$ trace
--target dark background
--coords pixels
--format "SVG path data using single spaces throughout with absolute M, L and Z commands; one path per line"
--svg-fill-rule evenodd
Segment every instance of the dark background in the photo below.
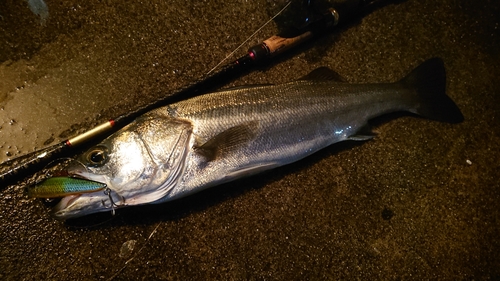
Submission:
M 406 116 L 383 119 L 376 124 L 377 138 L 362 144 L 338 144 L 300 162 L 257 176 L 221 186 L 169 204 L 120 210 L 114 217 L 103 214 L 65 223 L 54 220 L 41 202 L 27 198 L 24 189 L 26 183 L 3 187 L 0 199 L 0 279 L 11 280 L 107 280 L 243 280 L 405 279 L 500 280 L 499 182 L 500 138 L 499 86 L 500 6 L 498 1 L 442 0 L 410 0 L 384 7 L 282 58 L 279 63 L 255 71 L 228 85 L 281 83 L 296 79 L 321 66 L 333 68 L 350 82 L 386 82 L 398 80 L 420 63 L 431 57 L 442 57 L 447 68 L 447 91 L 465 115 L 464 123 L 452 125 Z M 285 1 L 91 1 L 47 1 L 48 17 L 44 20 L 32 13 L 25 1 L 6 0 L 0 3 L 0 161 L 62 140 L 166 95 L 206 73 L 284 6 Z M 278 32 L 276 23 L 272 22 L 235 54 L 242 55 L 247 48 Z

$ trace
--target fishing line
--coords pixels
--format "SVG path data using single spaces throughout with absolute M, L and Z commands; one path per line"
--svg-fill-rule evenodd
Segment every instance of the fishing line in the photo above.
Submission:
M 214 71 L 217 68 L 225 61 L 230 57 L 232 57 L 237 50 L 238 50 L 245 44 L 250 40 L 261 30 L 278 16 L 291 4 L 291 1 L 289 1 L 280 11 L 265 23 L 252 34 L 242 43 L 233 51 L 228 55 L 207 73 L 206 75 L 208 75 Z

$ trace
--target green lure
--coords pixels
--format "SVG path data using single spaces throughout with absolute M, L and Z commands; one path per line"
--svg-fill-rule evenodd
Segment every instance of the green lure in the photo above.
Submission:
M 98 190 L 103 190 L 106 186 L 106 184 L 89 180 L 82 179 L 78 178 L 66 177 L 51 177 L 36 185 L 34 187 L 28 188 L 28 196 L 36 198 L 48 198 L 63 197 L 69 195 L 79 194 L 100 191 Z

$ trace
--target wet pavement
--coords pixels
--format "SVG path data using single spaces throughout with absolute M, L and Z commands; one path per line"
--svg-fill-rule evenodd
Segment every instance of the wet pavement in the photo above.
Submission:
M 246 75 L 228 85 L 280 83 L 295 79 L 320 66 L 329 66 L 351 82 L 385 82 L 398 80 L 418 64 L 431 57 L 442 57 L 447 69 L 447 91 L 465 115 L 464 123 L 452 125 L 406 116 L 384 119 L 376 124 L 376 139 L 363 143 L 334 145 L 300 162 L 260 175 L 224 185 L 172 203 L 119 210 L 116 215 L 102 214 L 64 223 L 54 220 L 42 202 L 27 198 L 23 183 L 2 187 L 0 199 L 0 280 L 247 280 L 403 279 L 500 280 L 500 207 L 500 163 L 500 87 L 498 81 L 500 74 L 500 7 L 498 1 L 419 1 L 409 0 L 381 8 L 348 26 L 291 53 L 277 63 Z M 0 6 L 0 161 L 5 160 L 62 140 L 166 95 L 206 73 L 284 6 L 284 1 L 160 1 L 136 2 L 102 1 L 95 3 L 47 0 L 48 14 L 34 15 L 25 1 L 1 1 Z M 244 54 L 247 48 L 276 33 L 277 27 L 274 21 L 264 28 L 236 54 Z

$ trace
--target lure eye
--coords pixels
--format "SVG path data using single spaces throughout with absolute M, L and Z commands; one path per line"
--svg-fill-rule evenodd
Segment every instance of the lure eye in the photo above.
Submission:
M 95 148 L 88 152 L 86 159 L 91 166 L 96 167 L 102 166 L 102 165 L 106 163 L 108 159 L 108 155 L 107 150 L 104 146 L 99 146 Z

